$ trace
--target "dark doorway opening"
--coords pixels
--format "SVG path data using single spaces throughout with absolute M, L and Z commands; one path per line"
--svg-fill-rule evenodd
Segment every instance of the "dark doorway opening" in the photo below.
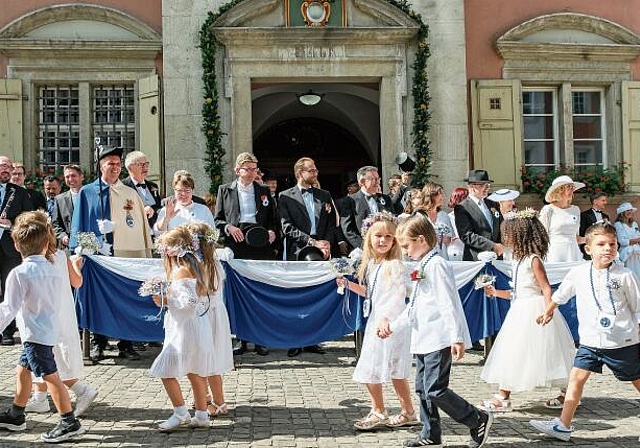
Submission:
M 343 185 L 348 179 L 355 178 L 356 170 L 365 165 L 373 165 L 373 160 L 361 143 L 349 131 L 334 123 L 323 119 L 301 117 L 283 121 L 269 128 L 254 140 L 254 153 L 258 159 L 261 170 L 275 171 L 278 176 L 278 191 L 284 190 L 296 184 L 293 168 L 294 163 L 301 157 L 309 157 L 314 159 L 317 168 L 320 172 L 318 178 L 322 188 L 331 192 L 334 199 L 346 195 Z

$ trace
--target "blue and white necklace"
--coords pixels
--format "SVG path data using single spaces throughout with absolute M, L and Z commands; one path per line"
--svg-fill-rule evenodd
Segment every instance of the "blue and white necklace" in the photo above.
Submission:
M 419 289 L 419 284 L 422 279 L 423 278 L 419 278 L 415 283 L 409 307 L 409 320 L 411 324 L 414 322 L 415 302 L 417 297 L 417 293 Z M 418 267 L 418 272 L 423 272 L 427 265 L 431 260 L 433 258 L 437 255 L 437 251 L 434 250 L 424 261 L 421 261 Z
M 606 287 L 608 291 L 608 296 L 613 314 L 603 310 L 602 306 L 598 300 L 598 295 L 595 290 L 593 276 L 594 267 L 593 262 L 591 262 L 590 269 L 590 277 L 589 275 L 592 296 L 598 309 L 598 314 L 596 326 L 599 331 L 607 331 L 612 328 L 616 318 L 617 312 L 613 298 L 610 276 L 610 271 L 611 265 L 606 268 Z M 598 292 L 600 289 L 600 279 L 598 279 Z

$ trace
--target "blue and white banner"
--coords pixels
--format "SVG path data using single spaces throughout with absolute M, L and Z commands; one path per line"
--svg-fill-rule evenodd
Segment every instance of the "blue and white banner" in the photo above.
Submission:
M 335 275 L 331 272 L 329 262 L 294 262 L 239 260 L 229 259 L 221 252 L 226 275 L 224 297 L 230 320 L 232 332 L 242 339 L 275 348 L 287 348 L 310 345 L 339 338 L 358 329 L 363 329 L 365 324 L 361 311 L 362 298 L 354 294 L 347 296 L 337 294 Z M 90 256 L 85 259 L 83 270 L 84 284 L 77 292 L 77 309 L 79 326 L 110 337 L 138 341 L 163 341 L 162 316 L 151 298 L 138 296 L 138 289 L 142 281 L 153 276 L 164 276 L 164 267 L 160 259 L 136 259 Z M 511 264 L 495 260 L 493 263 L 475 262 L 452 262 L 455 278 L 472 339 L 477 340 L 498 333 L 510 305 L 507 300 L 486 298 L 482 290 L 473 290 L 474 278 L 482 272 L 497 276 L 497 289 L 509 289 Z M 550 263 L 545 266 L 550 283 L 556 287 L 569 269 L 580 263 Z M 577 324 L 574 300 L 560 308 L 577 340 Z M 408 264 L 407 273 L 411 271 L 413 264 Z

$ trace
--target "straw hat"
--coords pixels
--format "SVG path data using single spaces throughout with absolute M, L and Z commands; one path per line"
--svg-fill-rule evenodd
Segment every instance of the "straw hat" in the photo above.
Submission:
M 517 190 L 503 189 L 498 189 L 491 194 L 486 198 L 495 202 L 502 202 L 511 200 L 515 200 L 520 194 Z
M 574 182 L 569 175 L 563 175 L 554 179 L 551 185 L 548 189 L 545 195 L 545 201 L 551 204 L 551 196 L 554 191 L 563 186 L 569 184 L 573 184 L 574 191 L 585 187 L 585 184 L 580 182 Z

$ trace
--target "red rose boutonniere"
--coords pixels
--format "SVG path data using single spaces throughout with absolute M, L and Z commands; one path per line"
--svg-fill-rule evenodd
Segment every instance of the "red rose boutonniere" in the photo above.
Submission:
M 423 270 L 419 270 L 415 269 L 417 270 L 413 270 L 410 275 L 412 281 L 418 281 L 423 279 L 426 278 L 425 274 Z

